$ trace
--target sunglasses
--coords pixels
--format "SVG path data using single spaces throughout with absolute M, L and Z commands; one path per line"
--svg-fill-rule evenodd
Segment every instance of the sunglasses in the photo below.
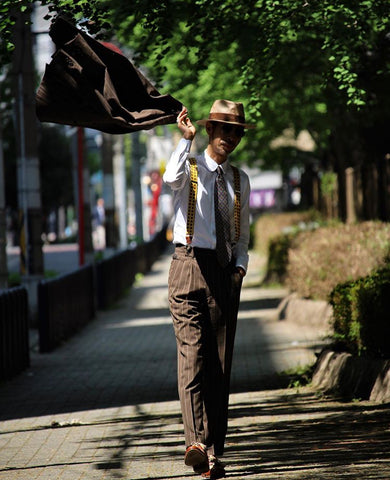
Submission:
M 239 138 L 241 138 L 245 135 L 245 131 L 243 127 L 241 127 L 229 124 L 221 123 L 221 128 L 224 134 L 227 135 L 233 135 Z

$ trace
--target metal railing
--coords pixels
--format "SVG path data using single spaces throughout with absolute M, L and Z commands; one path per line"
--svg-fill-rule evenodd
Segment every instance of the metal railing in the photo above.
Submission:
M 53 279 L 41 281 L 38 286 L 39 342 L 41 353 L 50 352 L 78 331 L 90 321 L 95 316 L 94 287 L 94 270 L 92 265 L 87 265 L 72 272 Z
M 99 309 L 106 309 L 112 304 L 117 301 L 126 289 L 133 284 L 135 277 L 138 272 L 137 263 L 137 257 L 139 252 L 138 247 L 136 249 L 123 251 L 116 254 L 107 259 L 97 262 L 96 268 L 97 305 Z
M 15 287 L 0 292 L 0 380 L 9 380 L 29 366 L 30 362 L 29 347 L 29 326 L 28 297 L 27 290 L 23 287 Z
M 166 230 L 164 229 L 150 241 L 139 245 L 133 249 L 121 251 L 107 259 L 97 262 L 96 267 L 96 275 L 97 303 L 98 309 L 106 309 L 123 295 L 124 291 L 132 285 L 135 279 L 137 273 L 145 274 L 149 271 L 157 258 L 167 245 L 166 234 Z
M 95 317 L 96 308 L 105 309 L 117 301 L 134 282 L 137 273 L 145 274 L 150 270 L 154 262 L 167 246 L 165 228 L 150 241 L 131 249 L 125 250 L 97 263 L 84 266 L 70 273 L 55 278 L 39 281 L 38 288 L 39 348 L 41 353 L 51 352 L 81 329 Z M 29 323 L 27 291 L 23 287 L 5 290 L 0 296 L 0 379 L 8 379 L 20 372 L 29 365 Z

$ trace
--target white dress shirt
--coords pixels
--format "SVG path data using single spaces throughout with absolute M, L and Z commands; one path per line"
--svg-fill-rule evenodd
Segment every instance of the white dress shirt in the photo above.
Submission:
M 164 182 L 173 189 L 173 202 L 175 217 L 173 236 L 173 243 L 186 245 L 186 229 L 189 189 L 190 175 L 189 157 L 196 158 L 198 169 L 198 187 L 196 207 L 194 233 L 192 241 L 192 247 L 216 249 L 216 238 L 214 204 L 214 186 L 218 164 L 205 152 L 199 155 L 190 154 L 191 140 L 181 139 L 176 149 L 173 153 L 167 165 L 163 178 Z M 234 245 L 235 234 L 234 217 L 234 178 L 232 169 L 228 160 L 221 165 L 223 170 L 228 192 L 228 198 L 231 222 L 231 237 L 233 244 L 233 254 L 236 259 L 236 266 L 243 268 L 246 272 L 248 265 L 249 219 L 249 205 L 250 185 L 248 175 L 240 169 L 241 210 L 240 215 L 241 228 L 239 241 Z

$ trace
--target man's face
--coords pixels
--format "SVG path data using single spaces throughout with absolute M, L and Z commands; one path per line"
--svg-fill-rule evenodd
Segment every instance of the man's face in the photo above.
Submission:
M 229 154 L 233 152 L 240 142 L 245 133 L 244 128 L 239 126 L 220 122 L 208 122 L 206 125 L 206 129 L 209 136 L 209 144 L 207 150 L 208 154 L 219 164 L 224 162 Z

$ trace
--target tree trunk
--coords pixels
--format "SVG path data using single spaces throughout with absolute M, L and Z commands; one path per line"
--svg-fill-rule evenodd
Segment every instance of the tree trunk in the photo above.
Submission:
M 346 185 L 346 223 L 355 223 L 357 218 L 356 214 L 355 199 L 355 171 L 353 167 L 347 168 L 345 173 Z
M 390 221 L 390 157 L 386 156 L 379 160 L 377 165 L 378 175 L 378 215 L 380 220 L 385 221 Z

